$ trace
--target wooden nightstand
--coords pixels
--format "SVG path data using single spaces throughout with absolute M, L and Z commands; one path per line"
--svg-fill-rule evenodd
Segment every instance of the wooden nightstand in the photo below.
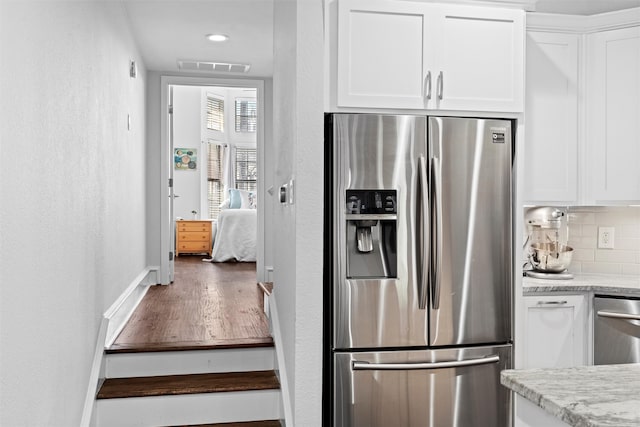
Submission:
M 211 240 L 212 234 L 212 221 L 208 220 L 178 220 L 176 223 L 176 258 L 181 253 L 207 253 L 211 258 L 212 252 L 212 244 Z

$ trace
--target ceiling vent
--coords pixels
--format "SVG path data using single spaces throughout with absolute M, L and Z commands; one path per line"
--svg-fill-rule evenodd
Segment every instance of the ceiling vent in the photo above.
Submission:
M 186 60 L 177 60 L 178 69 L 188 71 L 218 72 L 241 73 L 247 73 L 252 65 L 246 64 L 231 63 L 208 61 Z

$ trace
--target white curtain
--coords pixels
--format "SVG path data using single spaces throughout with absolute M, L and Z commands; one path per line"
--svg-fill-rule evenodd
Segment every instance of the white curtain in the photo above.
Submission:
M 235 178 L 235 147 L 232 145 L 228 145 L 224 144 L 222 152 L 222 162 L 223 168 L 222 173 L 222 177 L 224 188 L 224 199 L 226 199 L 228 194 L 228 190 L 236 187 Z

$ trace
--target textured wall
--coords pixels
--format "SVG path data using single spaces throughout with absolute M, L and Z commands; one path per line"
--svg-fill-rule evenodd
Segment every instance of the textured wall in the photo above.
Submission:
M 4 2 L 0 3 L 0 109 L 2 117 L 0 148 L 4 160 L 0 177 L 0 425 L 65 427 L 79 425 L 101 316 L 146 265 L 145 260 L 145 72 L 130 33 L 122 6 L 116 2 Z M 138 59 L 139 78 L 129 78 L 129 59 Z M 132 130 L 127 131 L 127 114 L 131 114 Z
M 323 54 L 322 3 L 301 0 L 294 2 L 275 2 L 274 25 L 274 146 L 276 155 L 275 178 L 274 183 L 279 186 L 294 178 L 294 204 L 275 206 L 273 234 L 279 241 L 274 253 L 274 271 L 275 295 L 279 312 L 290 391 L 293 395 L 293 406 L 295 425 L 309 427 L 321 425 L 322 354 L 322 308 L 323 166 Z

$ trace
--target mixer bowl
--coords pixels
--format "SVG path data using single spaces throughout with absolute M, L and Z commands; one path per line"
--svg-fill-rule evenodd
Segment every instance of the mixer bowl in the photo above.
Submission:
M 533 268 L 537 271 L 549 273 L 560 273 L 567 269 L 571 261 L 573 248 L 553 242 L 554 243 L 535 243 L 530 246 L 528 257 Z

